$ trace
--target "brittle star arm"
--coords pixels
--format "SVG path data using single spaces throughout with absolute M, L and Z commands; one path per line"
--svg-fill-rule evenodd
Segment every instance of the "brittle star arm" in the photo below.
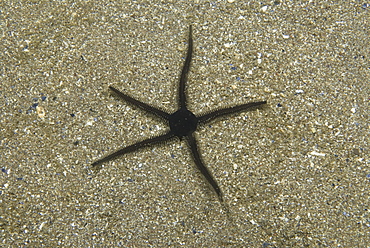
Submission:
M 128 102 L 134 105 L 139 107 L 148 112 L 154 114 L 167 120 L 169 119 L 170 114 L 167 113 L 161 110 L 151 106 L 147 104 L 133 98 L 125 94 L 111 86 L 109 86 L 110 90 L 111 90 L 116 93 L 119 97 Z
M 161 142 L 166 141 L 174 137 L 174 135 L 170 130 L 169 132 L 163 135 L 158 136 L 141 141 L 129 146 L 123 148 L 99 160 L 93 163 L 92 162 L 92 166 L 96 166 L 108 161 L 109 161 L 117 157 L 134 151 L 140 148 L 151 145 L 152 144 Z
M 179 98 L 180 108 L 186 108 L 186 102 L 185 85 L 187 80 L 187 76 L 190 69 L 191 60 L 192 60 L 193 47 L 192 32 L 192 26 L 190 25 L 189 29 L 188 48 L 186 57 L 184 65 L 181 73 L 179 87 Z
M 208 169 L 203 163 L 199 153 L 195 138 L 192 134 L 186 136 L 188 144 L 190 147 L 195 163 L 200 171 L 212 187 L 217 194 L 221 202 L 223 202 L 223 198 L 222 193 L 217 183 Z
M 262 101 L 258 102 L 253 102 L 245 104 L 239 105 L 232 107 L 225 108 L 216 110 L 209 113 L 207 113 L 198 117 L 199 122 L 204 123 L 213 119 L 217 117 L 230 114 L 235 113 L 246 110 L 254 108 L 267 103 L 267 101 Z

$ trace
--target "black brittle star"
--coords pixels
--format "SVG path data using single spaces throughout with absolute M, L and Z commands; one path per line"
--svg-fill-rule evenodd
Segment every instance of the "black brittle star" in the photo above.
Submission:
M 192 58 L 193 49 L 192 28 L 190 25 L 189 31 L 187 55 L 185 61 L 181 74 L 179 84 L 179 100 L 178 98 L 179 109 L 175 112 L 171 114 L 149 105 L 133 98 L 125 94 L 111 86 L 109 88 L 124 100 L 150 113 L 158 116 L 165 120 L 169 125 L 170 129 L 167 133 L 144 140 L 128 146 L 121 149 L 93 163 L 92 165 L 96 166 L 120 156 L 150 145 L 168 140 L 177 136 L 181 141 L 184 137 L 190 148 L 195 164 L 216 193 L 221 203 L 223 202 L 223 195 L 221 190 L 211 173 L 205 165 L 199 152 L 196 140 L 193 134 L 196 131 L 199 124 L 203 124 L 217 117 L 252 109 L 256 107 L 268 103 L 265 101 L 253 102 L 215 110 L 202 115 L 195 115 L 187 109 L 187 101 L 185 91 L 186 84 Z

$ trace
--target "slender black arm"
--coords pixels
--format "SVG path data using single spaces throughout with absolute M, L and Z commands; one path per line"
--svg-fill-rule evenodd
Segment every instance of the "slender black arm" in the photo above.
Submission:
M 166 134 L 147 139 L 129 146 L 123 148 L 99 160 L 93 163 L 92 162 L 92 166 L 96 166 L 108 161 L 109 161 L 117 157 L 134 151 L 138 149 L 152 144 L 162 142 L 170 139 L 175 136 L 174 135 L 171 131 L 167 133 Z
M 190 135 L 186 136 L 188 144 L 189 144 L 195 163 L 203 175 L 207 180 L 217 194 L 219 198 L 220 202 L 223 202 L 223 195 L 217 183 L 210 172 L 204 164 L 201 159 L 200 154 L 198 150 L 196 141 L 193 135 L 191 133 Z
M 186 108 L 186 102 L 185 85 L 187 80 L 187 76 L 189 71 L 192 58 L 193 48 L 192 30 L 192 26 L 190 24 L 189 30 L 188 47 L 187 54 L 183 68 L 181 73 L 179 85 L 179 108 Z
M 204 123 L 213 119 L 217 117 L 234 113 L 250 109 L 254 108 L 267 103 L 267 101 L 261 101 L 259 102 L 253 102 L 245 104 L 239 105 L 232 107 L 221 109 L 216 110 L 198 117 L 199 122 Z
M 154 114 L 167 120 L 169 119 L 170 114 L 167 113 L 161 110 L 151 106 L 147 104 L 133 98 L 125 94 L 111 86 L 108 87 L 114 92 L 121 98 L 126 101 L 134 105 L 139 107 L 148 112 Z

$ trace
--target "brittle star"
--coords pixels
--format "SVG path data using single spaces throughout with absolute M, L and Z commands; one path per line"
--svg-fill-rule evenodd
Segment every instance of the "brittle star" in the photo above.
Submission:
M 92 165 L 96 166 L 120 156 L 150 145 L 161 142 L 177 137 L 181 140 L 185 139 L 189 146 L 195 163 L 197 167 L 211 186 L 217 195 L 221 203 L 223 202 L 223 194 L 218 184 L 207 167 L 205 165 L 199 152 L 197 143 L 193 133 L 196 131 L 198 126 L 218 117 L 252 109 L 267 103 L 266 101 L 253 102 L 215 110 L 205 114 L 200 115 L 196 115 L 187 109 L 187 98 L 185 92 L 186 84 L 192 58 L 193 49 L 192 26 L 189 27 L 188 47 L 185 62 L 181 74 L 179 82 L 178 99 L 179 109 L 175 112 L 171 114 L 140 101 L 131 97 L 111 86 L 109 88 L 124 100 L 150 113 L 158 116 L 165 120 L 169 125 L 170 130 L 165 134 L 153 137 L 136 143 L 123 148 L 93 163 Z

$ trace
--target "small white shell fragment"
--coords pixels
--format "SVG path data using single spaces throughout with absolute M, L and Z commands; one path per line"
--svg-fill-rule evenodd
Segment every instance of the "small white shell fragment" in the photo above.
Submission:
M 250 223 L 254 225 L 258 225 L 257 224 L 253 219 L 249 221 L 251 222 Z
M 356 113 L 356 108 L 351 108 L 351 112 L 354 113 Z
M 225 43 L 224 45 L 226 48 L 230 48 L 233 44 L 234 43 Z
M 321 153 L 314 151 L 313 150 L 310 154 L 314 156 L 326 156 L 326 154 L 325 153 Z
M 44 118 L 46 114 L 45 109 L 43 107 L 37 106 L 36 109 L 36 111 L 38 115 L 40 118 Z

